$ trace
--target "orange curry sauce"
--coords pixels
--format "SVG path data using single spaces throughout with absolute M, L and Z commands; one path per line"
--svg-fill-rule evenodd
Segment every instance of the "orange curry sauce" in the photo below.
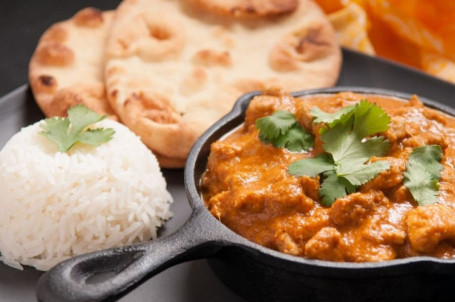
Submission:
M 242 236 L 261 245 L 289 254 L 316 259 L 357 262 L 386 260 L 421 255 L 449 258 L 455 257 L 455 164 L 455 119 L 426 107 L 415 96 L 408 102 L 376 95 L 359 95 L 352 93 L 310 96 L 296 99 L 278 91 L 270 91 L 253 99 L 247 111 L 244 125 L 229 136 L 212 144 L 206 172 L 200 182 L 206 206 L 221 222 Z M 320 179 L 306 176 L 299 177 L 290 175 L 287 170 L 288 165 L 299 159 L 314 156 L 322 152 L 322 144 L 310 113 L 311 107 L 316 106 L 327 112 L 333 112 L 343 107 L 357 102 L 362 99 L 367 99 L 383 108 L 391 118 L 389 129 L 381 134 L 391 142 L 391 148 L 386 157 L 376 159 L 387 160 L 390 164 L 390 169 L 381 173 L 367 183 L 360 187 L 359 191 L 338 199 L 329 207 L 323 206 L 318 195 Z M 438 203 L 419 207 L 403 183 L 403 174 L 408 157 L 414 147 L 437 144 L 444 149 Z M 312 151 L 294 153 L 285 149 L 276 148 L 259 140 L 255 123 L 256 119 L 270 115 L 277 110 L 284 110 L 294 113 L 298 122 L 315 135 L 315 145 Z

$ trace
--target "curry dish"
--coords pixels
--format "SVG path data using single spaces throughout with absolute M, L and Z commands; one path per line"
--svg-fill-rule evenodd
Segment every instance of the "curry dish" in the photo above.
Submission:
M 212 144 L 206 171 L 201 181 L 201 186 L 205 203 L 211 213 L 232 230 L 244 237 L 259 244 L 288 254 L 322 260 L 359 262 L 388 260 L 421 255 L 427 255 L 442 258 L 455 258 L 455 194 L 454 190 L 455 170 L 455 119 L 441 112 L 428 108 L 415 95 L 408 101 L 377 95 L 361 95 L 348 92 L 294 98 L 280 91 L 271 90 L 253 99 L 247 110 L 244 124 L 226 137 Z M 314 157 L 323 151 L 318 129 L 310 112 L 314 105 L 329 113 L 364 99 L 382 108 L 390 118 L 389 128 L 380 134 L 390 142 L 390 148 L 386 155 L 379 158 L 388 162 L 390 167 L 359 187 L 358 191 L 337 199 L 329 206 L 322 204 L 318 192 L 320 188 L 320 177 L 290 175 L 288 166 L 299 159 Z M 406 163 L 413 148 L 425 145 L 439 145 L 442 150 L 439 190 L 436 202 L 428 205 L 418 205 L 403 181 Z M 308 151 L 294 152 L 265 143 L 259 139 L 255 121 L 278 110 L 283 110 L 293 113 L 297 122 L 314 136 L 314 147 Z

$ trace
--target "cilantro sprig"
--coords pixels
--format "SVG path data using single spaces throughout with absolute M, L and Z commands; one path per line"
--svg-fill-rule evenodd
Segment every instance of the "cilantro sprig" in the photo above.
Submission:
M 111 140 L 115 132 L 112 128 L 91 128 L 92 125 L 102 120 L 106 117 L 98 114 L 92 111 L 83 105 L 80 104 L 69 108 L 67 112 L 68 117 L 53 117 L 46 119 L 44 123 L 40 125 L 42 130 L 40 133 L 57 145 L 60 152 L 67 152 L 77 143 L 81 143 L 96 146 Z
M 259 129 L 259 139 L 266 143 L 270 143 L 277 148 L 285 148 L 291 151 L 298 152 L 304 150 L 309 150 L 313 146 L 314 140 L 311 134 L 301 127 L 295 118 L 294 114 L 286 111 L 278 110 L 271 115 L 256 120 L 256 128 Z
M 372 156 L 384 156 L 390 148 L 390 142 L 381 136 L 370 137 L 371 135 L 388 130 L 390 118 L 383 109 L 367 101 L 363 100 L 355 105 L 345 107 L 334 113 L 326 113 L 316 107 L 311 112 L 314 118 L 314 123 L 322 123 L 326 125 L 320 129 L 320 137 L 323 143 L 323 148 L 325 152 L 313 158 L 301 159 L 289 165 L 288 170 L 291 175 L 315 177 L 321 175 L 322 180 L 319 192 L 323 204 L 329 206 L 337 199 L 356 191 L 358 187 L 372 179 L 381 172 L 390 168 L 388 161 L 369 162 Z
M 404 184 L 409 190 L 415 201 L 420 205 L 426 205 L 436 202 L 439 189 L 440 172 L 444 168 L 440 162 L 442 158 L 442 150 L 440 146 L 436 145 L 426 145 L 420 147 L 414 148 L 409 157 L 404 174 Z

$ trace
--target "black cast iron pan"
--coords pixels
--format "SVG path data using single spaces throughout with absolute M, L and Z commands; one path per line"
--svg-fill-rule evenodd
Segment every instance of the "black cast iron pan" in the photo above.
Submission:
M 114 301 L 127 293 L 152 276 L 175 264 L 199 258 L 209 258 L 209 262 L 218 277 L 234 291 L 249 301 L 391 301 L 412 299 L 418 301 L 437 298 L 449 301 L 455 299 L 455 260 L 446 260 L 429 257 L 418 257 L 371 263 L 344 263 L 305 259 L 288 255 L 262 247 L 239 236 L 223 225 L 206 208 L 199 193 L 199 180 L 205 169 L 210 148 L 210 144 L 243 122 L 245 111 L 251 99 L 260 93 L 254 92 L 242 96 L 234 106 L 233 110 L 210 128 L 197 140 L 189 155 L 184 173 L 186 193 L 192 208 L 192 215 L 185 225 L 173 234 L 146 243 L 90 253 L 70 259 L 57 265 L 40 278 L 37 288 L 37 299 L 43 302 L 70 301 Z M 387 90 L 351 87 L 338 87 L 334 88 L 302 91 L 293 93 L 295 97 L 313 94 L 347 91 L 369 94 L 382 94 L 409 100 L 410 95 Z M 430 100 L 422 99 L 426 105 L 455 116 L 455 110 Z

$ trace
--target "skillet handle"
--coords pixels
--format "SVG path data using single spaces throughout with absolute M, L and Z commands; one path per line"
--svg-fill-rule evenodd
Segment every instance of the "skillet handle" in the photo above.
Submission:
M 206 257 L 215 254 L 223 245 L 222 241 L 217 239 L 210 222 L 201 211 L 195 210 L 185 225 L 174 233 L 168 236 L 156 239 L 146 243 L 94 252 L 78 256 L 62 262 L 44 274 L 39 280 L 37 286 L 37 296 L 39 302 L 57 302 L 113 301 L 118 299 L 151 277 L 171 266 L 189 260 Z

